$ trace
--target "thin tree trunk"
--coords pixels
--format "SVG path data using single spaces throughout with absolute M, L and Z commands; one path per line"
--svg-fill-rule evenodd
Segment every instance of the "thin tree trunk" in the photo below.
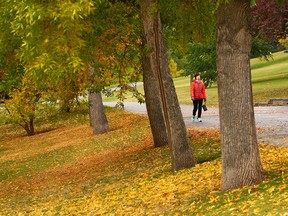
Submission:
M 164 46 L 163 35 L 161 27 L 159 8 L 159 0 L 144 0 L 140 2 L 141 12 L 141 16 L 144 28 L 145 36 L 149 53 L 147 53 L 147 58 L 149 59 L 152 70 L 157 75 L 161 94 L 161 98 L 163 109 L 166 126 L 167 126 L 168 142 L 170 148 L 173 171 L 191 167 L 195 165 L 196 161 L 192 155 L 192 151 L 187 134 L 186 128 L 181 111 L 175 89 L 168 64 L 168 57 Z
M 31 117 L 29 123 L 30 129 L 30 135 L 35 135 L 34 122 L 34 117 L 32 119 Z
M 35 135 L 34 122 L 34 118 L 30 118 L 29 121 L 30 122 L 24 122 L 24 126 L 23 124 L 18 124 L 22 127 L 23 127 L 26 132 L 28 136 L 32 136 Z
M 93 132 L 96 136 L 96 134 L 100 134 L 105 133 L 109 131 L 109 128 L 107 118 L 105 113 L 103 104 L 102 99 L 101 92 L 89 92 L 88 97 L 89 107 L 90 125 L 91 125 L 93 129 Z
M 264 177 L 257 141 L 253 103 L 250 62 L 251 38 L 249 30 L 248 20 L 250 12 L 250 0 L 235 0 L 230 3 L 220 5 L 217 17 L 217 61 L 218 83 L 220 126 L 222 138 L 222 190 L 228 190 L 241 187 L 245 185 L 251 185 L 263 181 Z
M 149 57 L 144 54 L 143 54 L 141 58 L 142 58 L 143 79 L 144 83 L 144 87 L 146 107 L 147 111 L 154 142 L 154 147 L 160 147 L 168 144 L 168 141 L 167 132 L 164 119 L 161 102 L 159 85 L 156 74 L 154 73 Z M 146 42 L 144 42 L 144 45 L 146 45 Z

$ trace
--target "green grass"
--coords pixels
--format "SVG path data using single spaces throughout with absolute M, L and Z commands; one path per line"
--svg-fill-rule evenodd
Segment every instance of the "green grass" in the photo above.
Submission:
M 252 79 L 253 94 L 254 102 L 267 102 L 271 98 L 288 98 L 288 54 L 282 51 L 273 54 L 269 61 L 258 59 L 260 58 L 251 59 Z M 180 104 L 191 104 L 190 93 L 190 77 L 180 77 L 174 79 L 174 83 Z M 207 102 L 208 106 L 218 106 L 218 94 L 217 85 L 214 85 L 210 88 L 206 89 L 207 98 Z M 106 102 L 117 101 L 117 97 L 107 98 L 104 95 L 103 100 Z M 136 99 L 132 98 L 132 95 L 128 93 L 127 96 L 127 101 L 136 101 Z M 143 87 L 139 85 L 138 90 L 143 93 Z
M 107 214 L 124 215 L 234 215 L 283 215 L 287 213 L 286 206 L 288 202 L 286 191 L 287 187 L 288 149 L 265 145 L 259 145 L 267 180 L 259 185 L 246 187 L 228 192 L 221 192 L 221 148 L 219 130 L 189 129 L 188 133 L 194 155 L 198 163 L 195 167 L 177 172 L 171 172 L 170 152 L 168 146 L 156 149 L 152 147 L 152 138 L 147 117 L 117 110 L 109 107 L 107 113 L 111 132 L 94 137 L 87 121 L 79 122 L 75 121 L 82 113 L 70 113 L 70 119 L 62 118 L 54 119 L 58 127 L 32 137 L 23 137 L 20 132 L 12 134 L 13 128 L 6 130 L 6 135 L 11 138 L 5 143 L 1 142 L 1 149 L 3 153 L 0 158 L 1 173 L 0 177 L 0 215 L 103 215 Z M 3 136 L 0 141 L 7 140 Z
M 255 58 L 251 59 L 251 69 L 254 70 L 269 66 L 273 66 L 275 64 L 281 64 L 286 62 L 287 64 L 287 56 L 288 54 L 283 51 L 279 51 L 281 52 L 272 53 L 274 54 L 270 57 L 272 58 L 268 58 L 269 61 L 267 61 L 263 59 L 259 58 Z
M 29 178 L 29 175 L 32 175 L 37 172 L 49 169 L 50 167 L 61 166 L 61 165 L 70 161 L 72 157 L 74 150 L 72 147 L 68 146 L 54 151 L 50 151 L 45 153 L 40 153 L 21 160 L 10 160 L 3 162 L 5 163 L 0 163 L 1 167 L 0 174 L 0 181 L 6 181 L 12 179 L 13 179 L 20 177 L 24 177 L 22 176 Z

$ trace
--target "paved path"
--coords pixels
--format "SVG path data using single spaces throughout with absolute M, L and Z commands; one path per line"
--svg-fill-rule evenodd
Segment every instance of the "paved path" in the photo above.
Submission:
M 288 106 L 267 106 L 263 107 L 254 107 L 255 115 L 256 125 L 258 133 L 258 141 L 262 141 L 268 143 L 288 147 Z M 219 108 L 209 108 L 208 106 L 208 111 L 202 113 L 202 118 L 203 122 L 193 122 L 191 119 L 192 108 L 193 109 L 192 105 L 181 105 L 181 109 L 183 117 L 185 123 L 187 128 L 191 128 L 195 127 L 200 128 L 219 128 Z M 124 109 L 128 111 L 142 114 L 146 114 L 146 105 L 133 102 L 124 102 Z M 116 102 L 105 102 L 104 105 L 114 107 Z

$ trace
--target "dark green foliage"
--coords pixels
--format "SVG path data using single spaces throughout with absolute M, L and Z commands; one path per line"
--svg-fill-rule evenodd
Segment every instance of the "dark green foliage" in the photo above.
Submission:
M 259 37 L 253 37 L 252 43 L 251 58 L 259 57 L 264 59 L 267 60 L 271 57 L 271 53 L 278 51 L 282 48 L 283 49 L 278 43 L 265 40 Z
M 188 44 L 188 53 L 186 56 L 186 62 L 185 69 L 186 69 L 183 75 L 187 76 L 190 75 L 194 76 L 195 74 L 199 73 L 201 74 L 201 78 L 207 87 L 212 85 L 216 80 L 216 45 L 214 40 L 207 43 L 196 43 L 196 42 Z
M 215 18 L 216 5 L 215 1 L 209 0 L 204 1 L 200 0 L 190 1 L 182 1 L 178 0 L 174 1 L 169 0 L 165 1 L 160 1 L 161 7 L 161 16 L 163 23 L 163 25 L 167 48 L 171 57 L 175 60 L 179 68 L 177 69 L 185 69 L 185 63 L 184 59 L 187 52 L 189 50 L 188 43 L 197 42 L 205 43 L 210 41 L 214 36 L 216 17 Z

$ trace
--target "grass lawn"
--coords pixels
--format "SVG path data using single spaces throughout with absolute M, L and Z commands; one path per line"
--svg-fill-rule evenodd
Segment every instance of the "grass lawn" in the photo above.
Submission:
M 74 112 L 60 115 L 56 117 L 37 120 L 36 125 L 37 134 L 30 137 L 26 136 L 22 128 L 4 124 L 0 113 L 0 214 L 4 216 L 24 215 L 155 215 L 266 215 L 288 215 L 288 148 L 277 147 L 263 143 L 259 144 L 262 162 L 267 180 L 258 185 L 246 187 L 228 192 L 221 192 L 221 148 L 219 131 L 215 129 L 188 129 L 189 140 L 198 163 L 195 167 L 172 173 L 171 167 L 169 147 L 153 148 L 153 140 L 147 116 L 133 114 L 113 108 L 105 107 L 110 129 L 110 133 L 94 136 L 90 127 L 87 107 L 83 105 Z M 265 62 L 258 59 L 252 59 L 253 88 L 255 101 L 266 101 L 272 97 L 288 97 L 288 75 L 287 54 L 281 52 L 274 54 L 274 61 Z M 182 77 L 174 80 L 180 102 L 190 104 L 189 87 L 189 77 Z M 207 89 L 209 107 L 218 105 L 217 86 Z
M 281 52 L 273 53 L 273 58 L 268 61 L 263 60 L 256 58 L 251 60 L 252 80 L 254 102 L 267 102 L 271 98 L 288 98 L 288 53 Z M 189 94 L 190 82 L 190 77 L 180 77 L 174 79 L 174 82 L 179 101 L 182 104 L 191 104 L 190 93 Z M 208 103 L 207 101 L 208 106 L 218 106 L 218 93 L 217 86 L 215 85 L 206 90 L 207 97 Z M 103 97 L 104 101 L 108 102 L 118 100 L 114 97 L 110 98 Z M 131 94 L 127 94 L 127 101 L 137 101 L 131 97 Z M 143 87 L 139 85 L 138 90 L 143 93 Z
M 170 153 L 167 147 L 154 149 L 152 145 L 152 137 L 147 117 L 133 114 L 111 108 L 106 108 L 107 115 L 111 132 L 94 137 L 88 122 L 87 110 L 80 111 L 68 114 L 61 119 L 54 119 L 52 123 L 42 122 L 36 136 L 26 137 L 21 129 L 5 125 L 0 126 L 0 215 L 120 215 L 287 215 L 288 197 L 288 149 L 276 147 L 270 145 L 260 144 L 260 150 L 266 177 L 266 181 L 259 185 L 247 187 L 224 193 L 220 191 L 221 180 L 220 137 L 219 130 L 189 129 L 188 132 L 193 151 L 198 163 L 195 167 L 177 172 L 171 172 Z

